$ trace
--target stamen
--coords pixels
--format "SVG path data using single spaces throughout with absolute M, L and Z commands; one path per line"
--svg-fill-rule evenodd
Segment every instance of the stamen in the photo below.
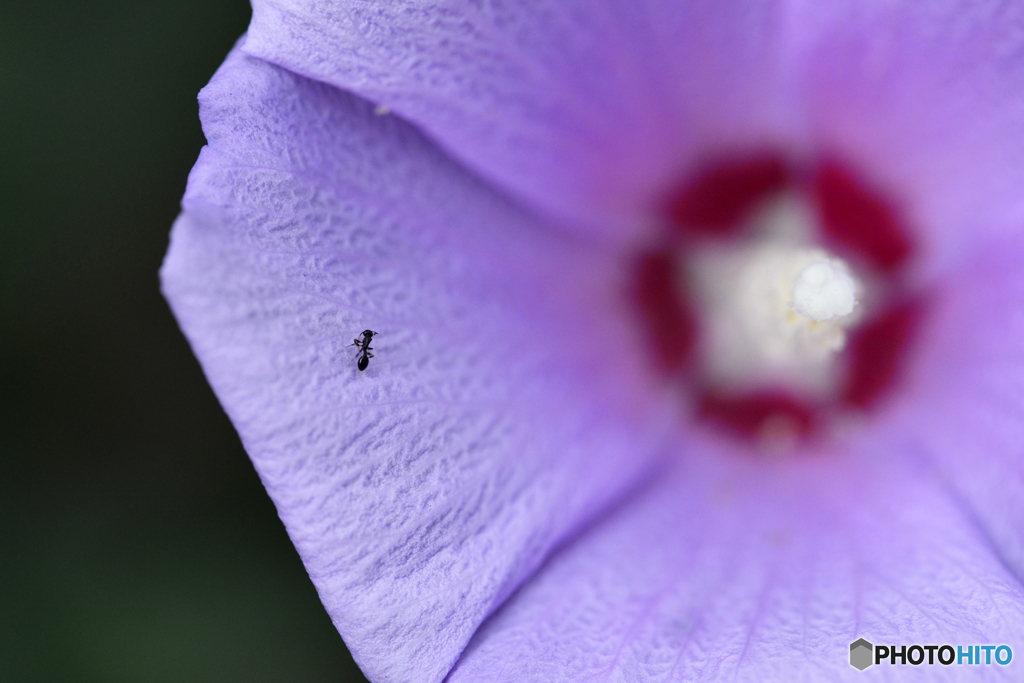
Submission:
M 826 259 L 812 263 L 803 269 L 797 277 L 793 286 L 793 307 L 796 312 L 818 322 L 822 322 L 849 315 L 856 305 L 856 285 L 844 265 L 838 261 Z

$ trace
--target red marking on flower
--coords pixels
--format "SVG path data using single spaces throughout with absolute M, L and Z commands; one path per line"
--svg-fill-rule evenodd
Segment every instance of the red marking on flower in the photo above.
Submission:
M 851 363 L 849 375 L 841 398 L 845 404 L 862 409 L 868 408 L 891 388 L 899 377 L 907 349 L 921 321 L 923 307 L 920 301 L 914 301 L 898 306 L 884 315 L 852 332 L 849 345 Z
M 736 231 L 742 224 L 742 219 L 764 199 L 783 190 L 790 180 L 789 170 L 779 157 L 772 155 L 761 155 L 742 161 L 716 164 L 707 168 L 689 183 L 670 203 L 668 209 L 669 217 L 680 232 L 684 234 L 708 236 L 724 236 Z
M 679 371 L 693 354 L 699 322 L 691 310 L 691 303 L 677 276 L 677 268 L 693 238 L 734 238 L 760 204 L 798 184 L 816 200 L 823 239 L 839 251 L 859 257 L 883 277 L 877 278 L 889 301 L 900 292 L 899 270 L 909 262 L 915 246 L 912 236 L 900 221 L 892 203 L 868 188 L 844 167 L 828 159 L 809 174 L 798 174 L 776 154 L 759 154 L 707 166 L 680 190 L 666 207 L 672 223 L 672 247 L 644 254 L 637 259 L 634 294 L 650 340 L 657 366 L 666 371 Z M 847 352 L 849 372 L 838 394 L 822 401 L 802 401 L 800 395 L 775 387 L 752 387 L 748 392 L 734 394 L 697 385 L 698 416 L 739 434 L 756 438 L 806 438 L 822 427 L 835 408 L 868 409 L 898 382 L 910 341 L 919 322 L 921 307 L 915 302 L 894 308 L 851 332 Z
M 782 392 L 765 392 L 745 395 L 719 395 L 705 392 L 700 401 L 699 408 L 700 415 L 720 423 L 747 437 L 807 437 L 815 427 L 815 414 L 807 405 Z
M 815 179 L 814 188 L 825 233 L 827 237 L 861 255 L 881 271 L 890 272 L 905 264 L 914 247 L 907 232 L 897 219 L 892 206 L 884 200 L 865 189 L 850 174 L 834 163 L 828 162 L 820 168 Z
M 664 371 L 674 371 L 683 367 L 692 352 L 696 335 L 696 323 L 685 297 L 681 296 L 679 279 L 676 272 L 677 262 L 672 252 L 666 250 L 646 253 L 639 257 L 636 263 L 634 296 L 647 328 L 659 364 Z

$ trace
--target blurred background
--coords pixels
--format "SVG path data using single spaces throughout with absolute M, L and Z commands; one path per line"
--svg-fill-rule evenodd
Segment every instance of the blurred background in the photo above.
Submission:
M 327 615 L 232 428 L 220 408 L 158 290 L 157 273 L 189 171 L 204 143 L 195 98 L 247 25 L 251 12 L 246 0 L 39 0 L 6 4 L 0 20 L 0 382 L 0 681 L 148 682 L 217 681 L 363 681 Z

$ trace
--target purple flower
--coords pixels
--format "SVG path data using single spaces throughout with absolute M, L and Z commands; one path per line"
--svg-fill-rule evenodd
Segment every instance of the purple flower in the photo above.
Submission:
M 207 145 L 193 169 L 162 274 L 164 291 L 267 488 L 331 616 L 362 669 L 373 681 L 785 681 L 860 680 L 847 661 L 850 642 L 1024 645 L 1024 336 L 1024 31 L 1024 9 L 1014 3 L 814 2 L 461 2 L 256 0 L 252 26 L 199 98 Z M 794 264 L 804 284 L 839 283 L 824 299 L 813 287 L 790 302 L 817 321 L 847 314 L 854 296 L 876 314 L 904 294 L 926 293 L 929 311 L 883 399 L 861 412 L 816 370 L 800 390 L 827 397 L 828 433 L 779 458 L 694 416 L 706 382 L 733 382 L 715 375 L 720 358 L 688 352 L 689 322 L 671 317 L 702 296 L 681 287 L 645 299 L 644 253 L 673 263 L 703 252 L 678 236 L 665 201 L 685 202 L 707 165 L 766 152 L 786 173 L 796 198 L 829 180 L 831 159 L 852 170 L 852 189 L 896 206 L 913 257 L 843 262 L 826 253 Z M 1014 675 L 1010 666 L 923 666 L 920 675 L 969 679 Z M 366 328 L 379 332 L 367 371 L 356 370 L 348 344 Z M 714 335 L 716 301 L 695 310 L 697 334 Z M 845 329 L 831 328 L 826 343 L 840 348 Z M 725 401 L 735 419 L 742 392 Z

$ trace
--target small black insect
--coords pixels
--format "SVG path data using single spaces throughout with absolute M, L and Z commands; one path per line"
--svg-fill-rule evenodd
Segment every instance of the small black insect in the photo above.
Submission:
M 378 333 L 371 330 L 364 330 L 361 339 L 355 338 L 353 344 L 346 346 L 356 346 L 360 348 L 353 360 L 359 358 L 357 366 L 360 371 L 364 371 L 367 367 L 369 362 L 369 358 L 374 357 L 374 354 L 368 352 L 373 349 L 369 345 L 373 336 Z

